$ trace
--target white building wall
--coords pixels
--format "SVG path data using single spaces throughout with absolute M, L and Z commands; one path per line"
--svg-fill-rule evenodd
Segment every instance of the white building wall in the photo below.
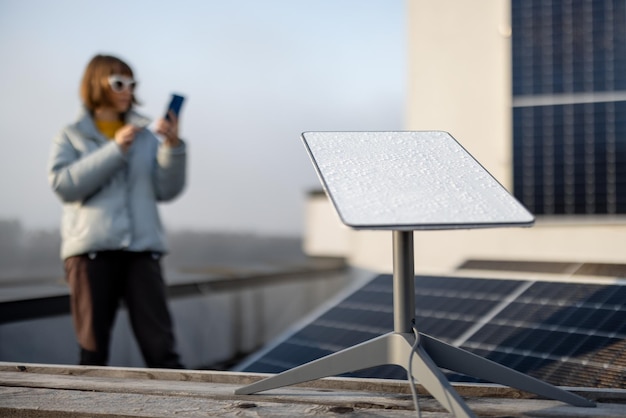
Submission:
M 511 126 L 511 84 L 510 9 L 508 1 L 418 0 L 407 0 L 409 51 L 407 120 L 406 125 L 408 130 L 442 130 L 450 133 L 493 175 L 506 187 L 511 186 L 511 152 L 510 148 Z

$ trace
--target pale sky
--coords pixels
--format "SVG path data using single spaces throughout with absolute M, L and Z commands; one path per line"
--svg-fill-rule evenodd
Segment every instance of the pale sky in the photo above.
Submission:
M 0 136 L 3 146 L 0 155 L 0 219 L 19 219 L 25 228 L 56 228 L 60 222 L 61 205 L 47 183 L 47 162 L 52 138 L 66 125 L 74 121 L 79 111 L 78 85 L 86 63 L 97 53 L 115 54 L 130 64 L 139 82 L 137 95 L 143 104 L 136 110 L 154 119 L 162 114 L 171 91 L 188 96 L 181 117 L 181 135 L 189 144 L 188 186 L 182 197 L 160 207 L 166 229 L 249 232 L 279 235 L 301 235 L 303 228 L 306 192 L 321 187 L 299 136 L 303 131 L 366 131 L 403 129 L 406 93 L 406 0 L 190 0 L 174 1 L 0 0 Z

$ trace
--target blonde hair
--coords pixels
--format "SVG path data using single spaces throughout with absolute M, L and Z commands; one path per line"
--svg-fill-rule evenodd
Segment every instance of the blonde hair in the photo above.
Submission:
M 125 75 L 133 78 L 133 72 L 130 66 L 119 58 L 108 55 L 95 55 L 88 64 L 84 72 L 80 88 L 80 96 L 83 103 L 88 110 L 92 112 L 99 107 L 112 105 L 111 97 L 112 91 L 107 80 L 109 76 L 114 74 Z M 132 99 L 132 104 L 139 104 L 133 92 Z

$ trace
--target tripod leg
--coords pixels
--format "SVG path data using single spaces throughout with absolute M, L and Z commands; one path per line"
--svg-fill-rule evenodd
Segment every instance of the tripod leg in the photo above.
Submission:
M 396 334 L 393 343 L 393 351 L 395 354 L 395 360 L 394 364 L 398 364 L 408 370 L 409 355 L 413 355 L 411 373 L 419 382 L 437 401 L 457 418 L 476 418 L 470 408 L 460 396 L 421 345 L 421 340 L 414 355 L 412 352 L 412 342 L 414 338 L 412 334 Z
M 333 376 L 380 365 L 389 364 L 389 340 L 393 335 L 389 333 L 384 335 L 302 365 L 267 378 L 236 390 L 234 394 L 250 394 L 313 380 L 324 377 Z
M 459 348 L 450 345 L 427 335 L 419 333 L 422 346 L 436 364 L 440 367 L 496 383 L 530 392 L 535 394 L 581 407 L 595 407 L 595 403 L 584 398 L 517 371 Z

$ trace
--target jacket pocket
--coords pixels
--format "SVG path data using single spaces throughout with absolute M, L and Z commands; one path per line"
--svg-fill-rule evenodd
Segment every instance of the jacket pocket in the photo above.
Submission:
M 64 208 L 61 224 L 62 226 L 62 234 L 64 239 L 77 240 L 85 239 L 89 232 L 89 223 L 81 203 L 76 203 L 72 204 L 66 204 Z

